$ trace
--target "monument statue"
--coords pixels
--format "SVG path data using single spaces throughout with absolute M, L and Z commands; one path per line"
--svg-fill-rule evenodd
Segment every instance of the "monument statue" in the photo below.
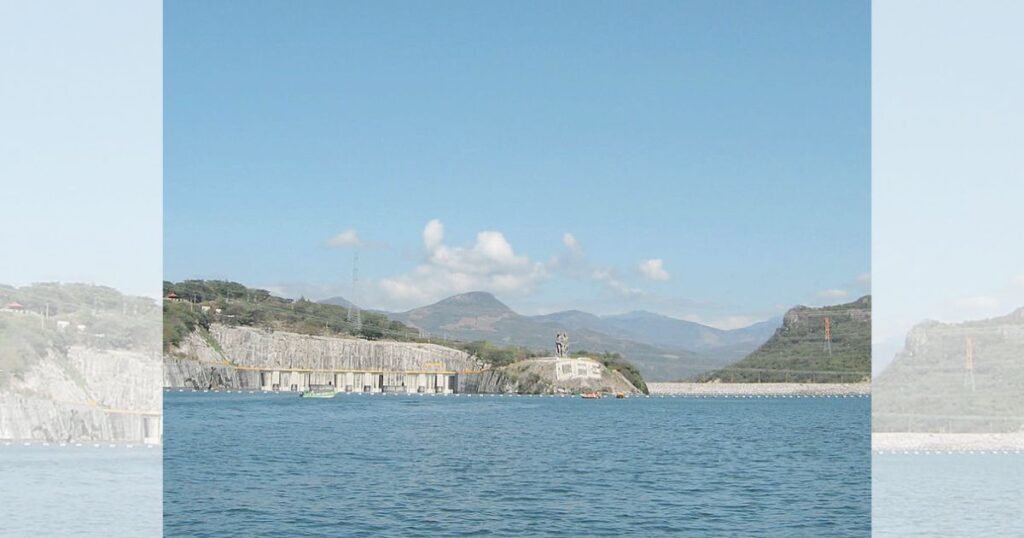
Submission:
M 557 332 L 555 340 L 556 355 L 559 357 L 566 357 L 568 354 L 568 347 L 569 341 L 567 333 L 563 332 Z

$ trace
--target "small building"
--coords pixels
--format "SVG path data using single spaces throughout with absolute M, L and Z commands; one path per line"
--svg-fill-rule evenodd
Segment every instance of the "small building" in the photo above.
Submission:
M 165 300 L 175 302 L 181 301 L 179 297 L 176 293 L 172 292 L 171 292 L 166 295 Z
M 23 314 L 28 312 L 25 307 L 25 306 L 15 301 L 6 304 L 0 311 L 19 314 Z

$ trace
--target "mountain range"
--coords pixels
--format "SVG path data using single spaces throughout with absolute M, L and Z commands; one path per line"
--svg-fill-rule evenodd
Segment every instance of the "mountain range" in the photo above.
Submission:
M 692 322 L 643 311 L 607 316 L 600 316 L 576 310 L 533 316 L 518 314 L 488 292 L 470 292 L 453 296 L 430 305 L 398 313 L 382 312 L 390 318 L 415 327 L 436 337 L 467 341 L 485 340 L 496 344 L 519 346 L 539 351 L 553 351 L 555 334 L 564 331 L 570 335 L 570 351 L 611 352 L 621 354 L 636 365 L 647 380 L 669 380 L 687 378 L 722 367 L 747 355 L 767 340 L 781 323 L 781 317 L 734 330 L 723 330 Z M 329 304 L 348 306 L 349 302 L 340 296 L 320 301 Z

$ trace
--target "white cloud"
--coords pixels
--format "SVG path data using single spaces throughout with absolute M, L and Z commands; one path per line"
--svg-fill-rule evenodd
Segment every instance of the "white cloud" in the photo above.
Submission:
M 442 244 L 444 233 L 444 228 L 442 223 L 437 219 L 433 219 L 427 223 L 422 233 L 424 244 L 427 251 L 433 251 Z
M 547 268 L 553 272 L 557 272 L 577 280 L 590 280 L 598 283 L 618 297 L 629 298 L 635 298 L 645 296 L 645 292 L 638 288 L 628 286 L 620 280 L 614 269 L 606 266 L 596 266 L 592 264 L 586 255 L 582 244 L 571 232 L 565 232 L 562 237 L 562 243 L 566 249 L 548 261 Z
M 818 292 L 817 297 L 823 299 L 843 299 L 849 297 L 849 292 L 845 290 L 839 289 L 826 289 Z
M 562 242 L 570 252 L 575 255 L 580 255 L 583 253 L 582 246 L 572 233 L 567 232 L 563 234 Z
M 592 279 L 603 284 L 606 288 L 623 297 L 639 297 L 644 295 L 643 290 L 634 287 L 630 287 L 621 282 L 615 275 L 612 270 L 604 268 L 593 269 L 591 276 Z
M 565 232 L 562 237 L 562 242 L 565 248 L 555 255 L 551 257 L 547 264 L 548 270 L 554 272 L 561 272 L 571 277 L 579 279 L 584 279 L 589 277 L 590 269 L 583 247 L 579 240 L 571 232 Z
M 475 242 L 470 247 L 454 247 L 443 244 L 444 228 L 440 220 L 434 219 L 425 225 L 422 236 L 427 257 L 408 274 L 382 279 L 379 284 L 380 288 L 390 300 L 401 304 L 418 306 L 454 294 L 480 290 L 501 294 L 526 294 L 532 292 L 540 282 L 548 277 L 544 264 L 533 262 L 526 256 L 517 254 L 501 232 L 493 231 L 482 231 L 477 234 Z
M 638 269 L 645 278 L 656 281 L 666 281 L 670 279 L 670 275 L 664 268 L 662 259 L 650 259 L 642 261 L 638 266 Z
M 327 246 L 333 248 L 355 247 L 360 246 L 363 244 L 355 229 L 350 228 L 330 238 L 326 242 Z

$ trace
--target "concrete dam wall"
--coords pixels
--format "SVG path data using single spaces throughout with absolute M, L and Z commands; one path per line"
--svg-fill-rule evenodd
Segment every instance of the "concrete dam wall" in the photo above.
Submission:
M 633 393 L 640 392 L 620 374 L 609 370 L 596 361 L 585 358 L 542 358 L 525 360 L 500 368 L 487 368 L 476 358 L 462 351 L 433 344 L 373 341 L 350 338 L 321 337 L 216 324 L 211 326 L 208 337 L 192 332 L 164 362 L 164 385 L 174 388 L 302 391 L 314 386 L 333 386 L 335 391 L 358 392 L 438 393 L 568 393 L 595 390 Z

